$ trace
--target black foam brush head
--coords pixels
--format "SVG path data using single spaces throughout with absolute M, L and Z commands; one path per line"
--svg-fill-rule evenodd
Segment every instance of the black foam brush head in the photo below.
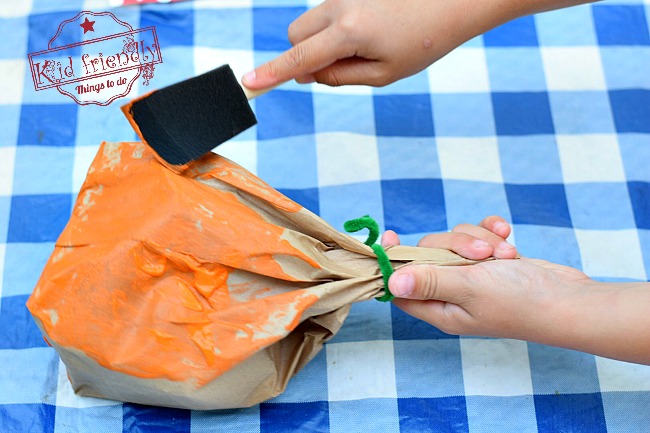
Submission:
M 246 95 L 230 67 L 225 65 L 206 73 L 158 90 L 135 100 L 122 108 L 125 114 L 137 125 L 142 139 L 166 162 L 173 165 L 182 165 L 197 159 L 221 144 L 256 124 L 257 120 L 248 102 Z

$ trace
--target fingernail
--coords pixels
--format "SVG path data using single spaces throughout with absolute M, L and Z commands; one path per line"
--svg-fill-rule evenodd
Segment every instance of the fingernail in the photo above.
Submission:
M 245 84 L 252 84 L 255 82 L 256 78 L 256 71 L 254 70 L 247 73 L 243 76 L 242 81 Z
M 398 297 L 405 297 L 411 294 L 414 290 L 415 282 L 413 276 L 407 273 L 403 273 L 391 277 L 389 287 L 392 294 Z
M 495 232 L 501 232 L 507 229 L 508 224 L 502 221 L 497 221 L 499 222 L 494 223 L 494 228 Z
M 313 83 L 316 81 L 314 76 L 312 75 L 306 75 L 298 78 L 296 78 L 296 82 L 297 82 L 300 84 L 308 84 Z
M 505 242 L 498 243 L 500 244 L 496 247 L 500 250 L 503 251 L 508 251 L 514 249 L 515 247 L 507 242 L 503 241 Z
M 472 242 L 472 246 L 477 249 L 484 249 L 490 246 L 489 245 L 487 242 L 477 239 Z

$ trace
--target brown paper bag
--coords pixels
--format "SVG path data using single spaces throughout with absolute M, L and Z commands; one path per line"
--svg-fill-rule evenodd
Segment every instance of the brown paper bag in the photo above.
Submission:
M 78 394 L 153 405 L 193 409 L 248 407 L 282 393 L 289 379 L 302 368 L 341 327 L 353 302 L 369 300 L 383 294 L 383 282 L 374 250 L 350 236 L 336 231 L 322 219 L 265 184 L 260 179 L 223 157 L 211 153 L 176 173 L 160 162 L 150 149 L 141 143 L 103 143 L 88 173 L 69 222 L 61 236 L 27 305 L 48 342 L 55 348 L 66 365 L 73 388 Z M 446 250 L 399 246 L 386 250 L 394 268 L 413 261 L 455 266 L 474 263 Z

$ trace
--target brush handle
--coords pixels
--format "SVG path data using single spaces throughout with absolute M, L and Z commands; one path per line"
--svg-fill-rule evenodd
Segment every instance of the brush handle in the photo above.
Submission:
M 247 88 L 246 86 L 240 83 L 243 90 L 246 96 L 247 100 L 250 100 L 266 93 L 269 91 L 274 89 L 284 83 L 279 83 L 273 86 L 267 88 L 255 90 Z

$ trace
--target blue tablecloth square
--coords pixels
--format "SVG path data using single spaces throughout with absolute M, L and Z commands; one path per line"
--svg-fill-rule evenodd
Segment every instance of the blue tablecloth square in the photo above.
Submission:
M 381 179 L 422 178 L 424 179 L 441 177 L 439 160 L 437 153 L 436 144 L 434 137 L 385 137 L 379 136 L 377 139 L 377 145 L 380 162 Z
M 16 58 L 21 58 L 27 50 L 28 34 L 28 17 L 24 16 L 20 16 L 18 17 L 0 17 L 0 28 L 15 29 L 10 32 L 3 33 L 3 42 L 0 46 L 0 60 Z M 48 48 L 44 47 L 39 49 L 39 51 Z
M 65 104 L 76 105 L 70 98 L 64 97 L 55 87 L 36 91 L 28 60 L 25 60 L 24 74 L 22 82 L 15 83 L 17 87 L 22 85 L 22 106 L 23 108 L 28 105 L 44 105 L 56 107 Z M 32 127 L 37 128 L 39 124 L 36 124 Z
M 400 433 L 398 421 L 398 409 L 396 400 L 391 399 L 368 398 L 359 400 L 335 401 L 330 402 L 329 406 L 330 422 L 330 433 L 363 433 L 367 432 Z
M 573 227 L 580 229 L 593 229 L 606 230 L 627 229 L 634 226 L 634 215 L 630 202 L 631 196 L 625 183 L 608 182 L 600 183 L 572 183 L 564 185 Z M 645 210 L 649 210 L 647 198 L 650 190 L 644 190 Z
M 466 401 L 469 421 L 473 431 L 496 433 L 538 433 L 537 426 L 535 420 L 535 411 L 533 395 L 509 396 L 491 396 L 471 395 L 466 397 Z
M 315 401 L 317 402 L 294 403 L 262 403 L 260 406 L 260 433 L 280 433 L 290 431 L 328 432 L 329 428 L 328 405 L 328 401 Z
M 445 202 L 442 181 L 438 179 L 401 179 L 399 180 L 385 180 L 381 181 L 383 200 L 385 225 L 387 229 L 406 234 L 410 233 L 443 231 L 447 229 Z
M 650 197 L 650 182 L 628 182 L 629 193 L 637 228 L 650 230 L 650 200 L 647 199 Z
M 139 78 L 138 89 L 141 94 L 156 89 L 175 84 L 180 81 L 185 80 L 195 75 L 195 50 L 186 46 L 177 45 L 166 47 L 161 44 L 162 56 L 163 62 L 155 65 L 154 74 L 154 78 L 149 86 L 142 85 L 142 80 Z M 116 100 L 116 108 L 123 104 L 125 104 L 136 95 L 134 91 L 128 98 Z
M 73 172 L 75 155 L 75 147 L 68 147 L 34 146 L 24 145 L 17 146 L 14 165 L 14 192 L 19 195 L 36 194 L 52 194 L 69 192 L 72 180 L 71 176 Z M 33 181 L 37 178 L 38 182 Z
M 602 401 L 604 408 L 605 418 L 607 422 L 607 433 L 629 433 L 636 430 L 636 426 L 646 426 L 650 425 L 650 393 L 646 392 L 602 392 Z M 641 408 L 646 410 L 639 410 Z
M 522 256 L 534 258 L 541 258 L 556 263 L 562 264 L 580 269 L 582 265 L 579 246 L 573 229 L 565 227 L 540 226 L 536 225 L 522 224 L 514 226 L 515 239 L 519 252 Z
M 538 41 L 535 23 L 533 16 L 527 16 L 519 18 L 487 32 L 483 36 L 484 43 L 486 47 L 499 46 L 538 46 Z
M 124 429 L 123 422 L 123 411 L 121 405 L 112 405 L 108 406 L 100 406 L 85 408 L 58 406 L 56 410 L 55 421 L 55 433 L 61 433 L 99 432 L 104 433 L 124 433 L 128 431 Z M 132 430 L 133 433 L 140 433 L 144 430 Z M 96 420 L 101 419 L 101 424 Z
M 124 403 L 122 406 L 123 418 L 123 432 L 153 433 L 190 433 L 191 419 L 191 411 L 182 409 L 148 406 L 130 403 Z
M 579 393 L 596 393 L 600 391 L 597 367 L 593 356 L 580 352 L 560 349 L 538 344 L 528 343 L 528 353 L 531 369 L 531 376 L 534 394 L 544 394 L 549 395 Z
M 315 128 L 317 133 L 326 132 L 338 132 L 343 131 L 360 134 L 373 135 L 375 131 L 375 125 L 373 121 L 373 100 L 371 95 L 350 95 L 322 93 L 313 93 L 313 99 L 315 123 Z
M 510 211 L 507 198 L 503 184 L 487 182 L 476 182 L 460 180 L 443 180 L 445 195 L 445 206 L 447 214 L 447 218 L 449 229 L 457 225 L 463 223 L 468 223 L 477 224 L 486 216 L 495 214 L 510 220 Z
M 460 339 L 444 338 L 436 340 L 403 340 L 394 342 L 395 366 L 396 373 L 395 377 L 398 394 L 403 397 L 433 398 L 438 397 L 458 396 L 464 394 L 464 386 L 460 344 Z
M 0 135 L 0 147 L 16 146 L 20 122 L 21 105 L 0 105 L 0 130 L 3 132 Z
M 298 91 L 277 90 L 277 91 L 266 94 L 256 99 L 256 114 L 258 121 L 257 130 L 259 139 L 264 140 L 290 136 L 312 134 L 314 133 L 314 114 L 313 99 L 310 93 Z
M 31 294 L 37 283 L 44 267 L 52 253 L 54 246 L 53 242 L 21 243 L 10 243 L 6 244 L 6 256 L 4 262 L 4 275 L 2 292 L 2 296 L 28 295 Z M 24 260 L 27 256 L 31 260 Z
M 398 398 L 399 418 L 401 431 L 410 431 L 424 433 L 437 433 L 441 432 L 470 433 L 467 415 L 465 396 L 453 396 L 455 397 L 432 398 Z
M 55 351 L 48 347 L 34 347 L 21 350 L 4 349 L 0 351 L 0 363 L 3 367 L 0 371 L 0 377 L 5 384 L 0 393 L 0 405 L 21 404 L 37 402 L 55 405 L 57 397 L 57 385 L 59 358 Z M 21 381 L 11 381 L 17 377 L 21 377 Z M 0 430 L 4 433 L 8 430 Z
M 501 135 L 519 135 L 542 134 L 550 134 L 554 133 L 554 129 L 547 92 L 492 93 L 492 94 L 493 107 L 497 133 Z
M 611 105 L 614 112 L 614 118 L 617 130 L 620 132 L 629 132 L 650 133 L 650 90 L 639 89 L 633 90 L 611 90 L 609 93 Z
M 319 197 L 319 192 L 318 188 L 298 189 L 293 189 L 279 188 L 278 191 L 285 195 L 294 201 L 316 214 L 320 214 Z
M 162 55 L 163 63 L 167 60 L 165 57 L 165 51 L 170 48 L 176 46 L 194 46 L 193 30 L 195 23 L 193 9 L 186 8 L 182 9 L 176 8 L 163 11 L 156 8 L 149 8 L 145 5 L 141 11 L 140 22 L 140 28 L 154 26 Z M 134 26 L 135 22 L 130 24 Z M 156 81 L 156 85 L 160 84 Z
M 125 119 L 121 110 L 115 109 L 111 109 L 107 110 L 106 107 L 95 105 L 88 105 L 78 110 L 77 117 L 77 123 L 80 125 L 97 125 L 91 128 L 85 127 L 77 128 L 75 143 L 78 146 L 97 146 L 104 141 L 112 142 L 131 141 L 139 141 L 134 131 Z M 114 103 L 118 107 L 127 101 L 116 100 Z
M 261 51 L 283 51 L 288 49 L 292 46 L 288 38 L 287 29 L 291 22 L 292 22 L 307 10 L 303 7 L 255 7 L 253 10 L 253 26 L 254 32 L 253 49 Z M 284 29 L 282 32 L 277 29 Z
M 374 105 L 376 132 L 378 136 L 402 136 L 406 137 L 419 136 L 430 136 L 434 135 L 434 129 L 430 95 L 425 94 L 415 95 L 399 95 L 374 95 Z
M 638 232 L 639 241 L 640 243 L 643 256 L 644 265 L 646 269 L 650 269 L 650 229 L 639 229 Z M 650 272 L 646 271 L 648 276 L 650 276 Z
M 253 33 L 251 29 L 253 14 L 251 10 L 247 8 L 238 9 L 213 9 L 205 8 L 195 13 L 194 37 L 196 45 L 204 47 L 227 49 L 245 50 L 252 46 Z M 225 63 L 228 59 L 223 59 Z
M 66 104 L 44 105 L 26 104 L 22 106 L 17 144 L 22 145 L 55 146 L 74 146 L 74 142 L 76 130 L 78 105 L 73 103 L 64 103 Z M 56 92 L 52 89 L 48 89 L 44 92 L 51 91 Z
M 38 13 L 45 13 L 53 11 L 58 11 L 64 9 L 64 10 L 73 11 L 73 13 L 68 17 L 71 18 L 77 13 L 83 9 L 84 0 L 72 0 L 66 1 L 64 6 L 55 3 L 49 0 L 30 0 L 31 5 L 32 3 L 32 8 L 31 12 L 35 14 Z
M 650 45 L 650 36 L 644 6 L 640 5 L 625 5 L 597 4 L 592 7 L 594 23 L 600 45 Z
M 75 17 L 80 12 L 71 8 L 65 11 L 34 13 L 29 16 L 28 20 L 30 29 L 27 48 L 28 53 L 35 53 L 41 51 L 50 49 L 49 44 L 50 40 L 56 35 L 62 23 Z M 51 48 L 55 48 L 77 43 L 82 39 L 83 33 L 83 29 L 74 23 L 68 23 L 62 27 L 63 31 L 54 41 Z M 81 50 L 79 46 L 75 48 L 71 48 L 67 51 L 74 55 L 81 55 Z
M 378 182 L 359 182 L 341 185 L 320 187 L 320 215 L 336 229 L 340 231 L 344 231 L 344 224 L 346 221 L 366 215 L 370 215 L 376 221 L 381 229 L 385 227 L 388 228 L 384 220 L 384 215 L 382 203 L 382 185 Z
M 56 240 L 67 223 L 71 213 L 72 199 L 72 194 L 50 194 L 46 195 L 16 195 L 12 197 L 11 211 L 7 237 L 7 242 L 52 242 Z
M 39 347 L 48 347 L 41 332 L 36 325 L 25 304 L 28 298 L 27 294 L 19 296 L 3 296 L 0 305 L 0 350 L 7 349 L 23 349 Z
M 547 135 L 540 135 L 536 136 L 503 136 L 498 138 L 499 144 L 499 153 L 503 178 L 505 183 L 512 184 L 555 184 L 562 183 L 562 173 L 557 144 L 554 136 Z
M 392 338 L 395 340 L 418 340 L 429 339 L 433 340 L 444 339 L 458 339 L 458 335 L 452 335 L 445 333 L 437 328 L 404 312 L 391 304 L 392 324 Z
M 490 78 L 490 89 L 494 92 L 540 92 L 546 90 L 547 85 L 542 58 L 538 47 L 511 47 L 507 48 L 499 47 L 488 47 L 485 52 Z
M 627 46 L 605 46 L 600 48 L 600 53 L 603 70 L 609 90 L 633 89 L 635 88 L 646 89 L 650 88 L 650 74 L 639 73 L 639 71 L 645 71 L 650 70 L 650 46 L 645 46 L 634 48 Z
M 626 177 L 629 181 L 641 181 L 650 182 L 650 171 L 647 163 L 650 159 L 650 135 L 636 134 L 625 134 L 618 137 L 620 153 L 623 160 Z
M 555 92 L 549 92 L 550 105 L 552 112 L 555 129 L 558 134 L 582 134 L 605 133 L 613 133 L 616 131 L 611 111 L 608 93 L 603 91 L 569 91 Z
M 0 196 L 0 244 L 6 243 L 7 237 L 9 220 L 11 205 L 11 197 L 5 196 Z
M 571 219 L 567 205 L 565 189 L 564 185 L 558 184 L 536 185 L 516 185 L 506 184 L 505 186 L 511 211 L 513 224 L 520 224 L 548 225 L 562 227 L 572 227 Z
M 266 182 L 276 188 L 297 189 L 309 189 L 318 186 L 316 145 L 314 136 L 309 135 L 298 135 L 300 136 L 289 137 L 273 140 L 258 141 L 257 146 L 257 158 L 258 162 L 257 175 Z
M 55 418 L 56 406 L 47 404 L 12 404 L 10 405 L 0 405 L 0 431 L 11 433 L 33 432 L 44 433 L 55 433 Z
M 537 35 L 541 46 L 591 46 L 596 45 L 596 36 L 592 20 L 591 6 L 587 5 L 568 8 L 563 10 L 549 12 L 541 14 L 535 16 Z
M 600 393 L 570 394 L 555 394 L 534 396 L 538 428 L 538 433 L 576 432 L 595 433 L 608 433 Z
M 433 116 L 436 136 L 463 136 L 467 137 L 480 136 L 495 136 L 495 128 L 491 97 L 483 93 L 465 93 L 461 94 L 432 94 Z

